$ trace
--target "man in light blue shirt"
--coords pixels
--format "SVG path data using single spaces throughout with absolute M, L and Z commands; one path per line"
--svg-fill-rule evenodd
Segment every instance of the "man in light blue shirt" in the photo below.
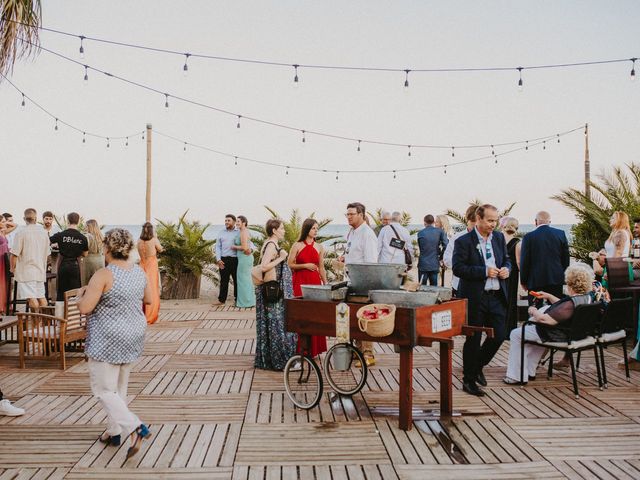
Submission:
M 215 251 L 220 274 L 220 284 L 218 300 L 214 305 L 221 305 L 226 302 L 228 294 L 229 280 L 233 277 L 234 291 L 234 299 L 237 298 L 237 279 L 236 275 L 238 262 L 236 250 L 232 248 L 239 235 L 239 231 L 235 228 L 236 218 L 232 213 L 225 216 L 225 229 L 219 233 L 216 239 Z

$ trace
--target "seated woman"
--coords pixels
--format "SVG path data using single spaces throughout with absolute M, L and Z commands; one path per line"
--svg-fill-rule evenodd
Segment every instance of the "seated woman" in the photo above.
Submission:
M 567 329 L 570 325 L 576 306 L 591 303 L 593 298 L 591 294 L 594 277 L 594 273 L 590 266 L 583 263 L 574 263 L 565 270 L 565 282 L 570 296 L 560 299 L 546 292 L 540 292 L 543 298 L 552 304 L 538 309 L 534 307 L 529 308 L 530 321 L 535 321 L 536 325 L 527 325 L 524 330 L 525 339 L 541 342 L 567 342 L 569 338 Z M 510 335 L 510 345 L 507 372 L 503 382 L 509 384 L 520 384 L 522 332 L 522 328 L 514 328 Z M 534 379 L 539 361 L 546 350 L 546 347 L 530 344 L 524 344 L 524 369 L 525 375 L 524 384 L 529 379 Z

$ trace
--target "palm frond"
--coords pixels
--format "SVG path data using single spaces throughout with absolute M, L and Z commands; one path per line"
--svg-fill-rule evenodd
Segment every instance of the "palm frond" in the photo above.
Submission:
M 39 28 L 42 23 L 42 13 L 40 0 L 3 0 L 0 4 L 0 73 L 9 74 L 12 70 L 15 63 L 18 59 L 27 57 L 39 51 Z

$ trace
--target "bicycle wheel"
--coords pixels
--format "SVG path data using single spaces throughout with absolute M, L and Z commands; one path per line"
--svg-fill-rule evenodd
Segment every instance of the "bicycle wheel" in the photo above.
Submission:
M 331 347 L 325 356 L 323 365 L 326 378 L 328 383 L 337 393 L 345 395 L 352 395 L 360 391 L 366 383 L 367 377 L 367 366 L 363 355 L 359 349 L 348 343 L 339 343 Z
M 308 357 L 297 354 L 289 359 L 284 369 L 284 381 L 286 392 L 293 403 L 298 407 L 304 409 L 310 409 L 316 406 L 319 402 L 321 398 L 323 389 L 323 383 L 320 369 L 314 360 Z

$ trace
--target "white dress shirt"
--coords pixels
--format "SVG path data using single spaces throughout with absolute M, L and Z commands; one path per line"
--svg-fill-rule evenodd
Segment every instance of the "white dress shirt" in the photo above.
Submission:
M 377 245 L 378 251 L 378 263 L 384 263 L 405 264 L 405 259 L 404 250 L 393 247 L 390 244 L 391 240 L 397 237 L 393 229 L 394 227 L 400 239 L 405 242 L 405 248 L 411 253 L 412 248 L 410 232 L 403 226 L 396 222 L 392 222 L 391 224 L 383 227 L 380 232 Z
M 378 256 L 377 245 L 377 239 L 375 233 L 364 221 L 359 227 L 355 229 L 351 228 L 347 236 L 346 248 L 344 257 L 346 265 L 357 263 L 377 263 Z
M 452 259 L 454 250 L 455 242 L 460 237 L 468 232 L 465 227 L 462 231 L 455 233 L 448 243 L 443 256 L 443 261 L 447 267 L 447 268 L 452 269 Z M 453 275 L 451 285 L 453 289 L 457 290 L 459 283 L 459 277 Z

